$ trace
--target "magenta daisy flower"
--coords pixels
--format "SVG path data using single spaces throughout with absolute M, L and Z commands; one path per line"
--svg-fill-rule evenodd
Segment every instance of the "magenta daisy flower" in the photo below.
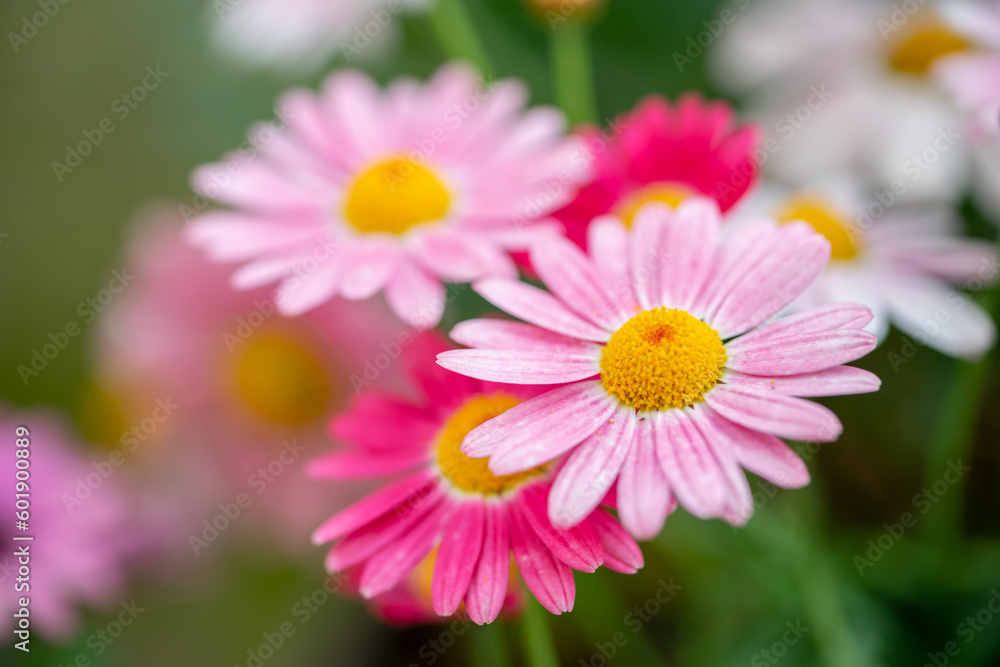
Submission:
M 552 527 L 545 512 L 552 468 L 544 463 L 510 475 L 494 476 L 484 460 L 467 457 L 458 450 L 468 431 L 538 394 L 537 388 L 505 387 L 448 373 L 433 363 L 435 353 L 445 348 L 432 339 L 422 337 L 408 348 L 407 359 L 426 404 L 419 405 L 374 391 L 362 393 L 351 408 L 332 422 L 331 434 L 351 446 L 312 462 L 312 475 L 337 480 L 378 477 L 407 472 L 404 476 L 336 514 L 314 532 L 315 544 L 337 540 L 325 560 L 330 572 L 359 570 L 358 589 L 363 598 L 372 599 L 389 592 L 409 578 L 421 563 L 430 568 L 430 595 L 434 612 L 443 616 L 454 614 L 463 605 L 470 619 L 479 624 L 494 621 L 507 599 L 512 557 L 522 580 L 543 606 L 556 615 L 572 609 L 575 593 L 572 569 L 593 573 L 601 564 L 620 572 L 632 573 L 642 566 L 642 557 L 637 545 L 607 511 L 597 508 L 570 530 Z
M 441 366 L 483 380 L 529 385 L 564 383 L 470 431 L 461 450 L 472 457 L 490 457 L 489 468 L 496 475 L 519 474 L 568 453 L 549 494 L 549 514 L 556 526 L 571 527 L 590 514 L 617 481 L 617 506 L 622 523 L 635 536 L 648 539 L 659 532 L 675 498 L 694 515 L 743 523 L 753 511 L 750 489 L 741 466 L 784 488 L 804 486 L 810 478 L 804 464 L 779 438 L 831 442 L 842 432 L 839 420 L 828 408 L 802 398 L 876 391 L 880 380 L 864 370 L 842 366 L 874 349 L 876 337 L 861 330 L 871 318 L 868 308 L 847 303 L 827 306 L 765 324 L 812 283 L 830 258 L 830 244 L 804 223 L 754 222 L 720 233 L 719 211 L 713 202 L 694 198 L 674 210 L 654 203 L 639 212 L 629 232 L 617 218 L 598 219 L 590 226 L 589 259 L 573 244 L 562 239 L 532 249 L 531 262 L 552 294 L 518 281 L 493 279 L 476 283 L 475 290 L 499 308 L 526 321 L 471 320 L 455 326 L 451 338 L 474 349 L 447 351 L 438 356 Z
M 564 117 L 554 108 L 523 109 L 529 93 L 520 81 L 485 81 L 463 66 L 451 65 L 441 68 L 426 86 L 407 78 L 396 80 L 384 91 L 360 71 L 340 71 L 326 79 L 318 96 L 305 91 L 290 92 L 279 105 L 288 126 L 276 133 L 266 128 L 252 134 L 252 147 L 195 171 L 192 185 L 199 192 L 235 210 L 207 212 L 191 222 L 189 238 L 219 260 L 245 263 L 233 276 L 233 284 L 242 290 L 280 281 L 277 304 L 287 316 L 304 312 L 338 295 L 360 301 L 383 291 L 395 314 L 412 326 L 425 329 L 439 322 L 447 296 L 442 281 L 465 283 L 483 277 L 516 275 L 508 250 L 525 248 L 536 234 L 552 231 L 544 216 L 566 202 L 587 172 L 587 162 L 578 158 L 578 139 L 564 137 Z
M 583 133 L 594 162 L 595 180 L 579 190 L 573 201 L 554 214 L 565 226 L 568 237 L 584 248 L 588 226 L 596 217 L 611 213 L 630 223 L 636 211 L 649 202 L 659 202 L 675 206 L 689 196 L 702 195 L 714 198 L 724 212 L 734 206 L 755 182 L 758 170 L 752 154 L 759 141 L 759 130 L 751 125 L 735 126 L 732 106 L 722 101 L 705 102 L 698 94 L 688 93 L 672 104 L 662 97 L 652 96 L 644 100 L 630 113 L 622 115 L 606 131 L 589 130 Z

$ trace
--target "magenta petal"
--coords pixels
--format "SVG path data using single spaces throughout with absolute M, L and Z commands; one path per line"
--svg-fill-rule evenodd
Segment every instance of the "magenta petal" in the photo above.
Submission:
M 489 279 L 476 282 L 473 288 L 487 300 L 502 310 L 522 320 L 560 334 L 576 338 L 598 342 L 606 342 L 611 337 L 609 332 L 585 320 L 571 311 L 550 294 L 540 289 L 518 281 L 498 279 Z
M 603 551 L 597 535 L 590 526 L 583 523 L 569 530 L 558 529 L 551 524 L 547 515 L 547 486 L 538 486 L 525 490 L 521 496 L 523 512 L 534 532 L 557 558 L 574 569 L 586 572 L 594 572 L 603 563 Z
M 558 473 L 548 498 L 549 516 L 556 526 L 567 528 L 576 525 L 595 509 L 615 481 L 631 446 L 635 430 L 636 420 L 634 409 L 622 404 L 615 411 L 612 417 L 595 433 L 582 442 L 573 452 Z
M 557 457 L 586 438 L 605 422 L 615 409 L 617 401 L 609 397 L 599 380 L 575 383 L 554 389 L 514 407 L 472 430 L 465 439 L 461 449 L 469 456 L 480 457 L 491 455 L 490 468 L 496 474 L 502 475 L 527 470 Z
M 575 597 L 575 584 L 571 568 L 557 559 L 538 539 L 516 506 L 511 506 L 509 513 L 511 544 L 515 561 L 522 578 L 529 589 L 546 609 L 555 614 L 571 611 Z
M 428 456 L 426 451 L 408 451 L 404 450 L 396 454 L 384 452 L 374 455 L 363 452 L 350 451 L 329 453 L 309 462 L 304 471 L 310 477 L 320 479 L 364 479 L 394 475 L 403 472 L 416 465 L 427 460 Z
M 327 555 L 325 561 L 326 569 L 331 572 L 340 571 L 358 564 L 372 556 L 398 537 L 407 532 L 427 515 L 437 504 L 445 492 L 439 487 L 435 487 L 434 492 L 426 497 L 422 503 L 413 507 L 413 511 L 395 512 L 388 513 L 352 532 L 336 542 Z
M 795 440 L 821 442 L 835 441 L 842 431 L 842 426 L 834 413 L 823 406 L 808 400 L 753 388 L 748 386 L 718 384 L 705 394 L 705 400 L 711 407 L 725 417 L 748 428 Z
M 393 509 L 406 511 L 408 500 L 413 508 L 419 506 L 422 496 L 413 503 L 412 498 L 426 491 L 434 484 L 434 473 L 428 470 L 424 470 L 383 488 L 367 496 L 334 515 L 313 532 L 312 538 L 313 544 L 321 544 L 343 536 L 361 527 Z
M 455 510 L 455 504 L 447 500 L 443 500 L 436 505 L 424 519 L 380 552 L 369 559 L 362 570 L 359 586 L 359 591 L 364 598 L 370 599 L 389 590 L 402 581 L 421 560 L 428 555 L 438 542 L 445 527 Z
M 646 540 L 651 539 L 659 533 L 670 510 L 671 497 L 667 482 L 656 457 L 654 426 L 649 418 L 637 422 L 635 435 L 628 455 L 620 471 L 617 497 L 619 516 L 624 527 L 636 538 Z
M 563 237 L 554 237 L 534 247 L 531 253 L 531 262 L 543 282 L 560 300 L 579 315 L 603 329 L 615 330 L 630 317 L 619 307 L 617 298 L 607 285 L 607 279 L 590 261 L 576 245 Z
M 445 529 L 440 546 L 432 578 L 432 601 L 435 612 L 442 616 L 450 616 L 456 612 L 467 592 L 482 549 L 485 526 L 485 510 L 482 500 L 475 499 L 459 504 L 453 518 Z
M 630 574 L 634 573 L 644 565 L 641 549 L 635 541 L 618 522 L 607 512 L 603 509 L 599 508 L 587 518 L 586 522 L 596 530 L 604 551 L 604 566 L 615 571 Z
M 457 373 L 482 380 L 512 384 L 558 384 L 586 379 L 600 373 L 600 352 L 574 353 L 553 353 L 549 351 L 511 350 L 484 350 L 464 349 L 447 351 L 437 355 L 438 362 L 442 367 Z
M 510 543 L 508 523 L 504 507 L 500 504 L 487 504 L 485 508 L 484 527 L 481 552 L 465 598 L 465 606 L 471 620 L 480 625 L 492 622 L 499 614 L 506 599 L 510 569 Z
M 809 397 L 832 396 L 876 392 L 881 384 L 880 379 L 869 371 L 849 366 L 835 366 L 818 372 L 786 376 L 767 376 L 751 375 L 730 370 L 723 371 L 722 382 L 732 385 L 745 385 L 764 391 L 769 391 L 792 396 Z
M 877 344 L 876 336 L 862 330 L 838 330 L 803 333 L 778 338 L 770 337 L 747 343 L 728 345 L 726 367 L 742 372 L 757 375 L 794 375 L 819 371 L 853 361 L 869 353 Z

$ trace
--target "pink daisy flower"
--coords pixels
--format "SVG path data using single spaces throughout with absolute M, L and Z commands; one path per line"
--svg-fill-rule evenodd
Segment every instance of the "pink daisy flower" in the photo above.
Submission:
M 962 0 L 943 3 L 941 9 L 943 16 L 955 30 L 980 48 L 960 52 L 943 58 L 935 64 L 935 70 L 944 86 L 951 92 L 959 104 L 973 112 L 974 128 L 982 135 L 988 134 L 995 137 L 1000 131 L 1000 2 L 973 2 Z
M 508 250 L 526 247 L 538 234 L 550 233 L 554 225 L 538 221 L 567 201 L 573 188 L 587 175 L 587 162 L 574 157 L 579 142 L 564 137 L 564 117 L 552 107 L 524 109 L 528 91 L 518 80 L 484 81 L 462 65 L 448 65 L 439 70 L 426 86 L 404 77 L 381 92 L 372 80 L 358 71 L 341 71 L 327 78 L 318 96 L 302 90 L 290 93 L 281 100 L 288 126 L 250 160 L 244 153 L 195 171 L 194 189 L 236 210 L 208 212 L 191 222 L 190 238 L 218 260 L 244 262 L 232 281 L 241 290 L 281 281 L 276 301 L 286 315 L 302 314 L 337 295 L 352 300 L 366 299 L 383 290 L 393 311 L 408 324 L 421 329 L 434 326 L 441 318 L 446 297 L 442 281 L 467 282 L 483 277 L 516 275 Z
M 538 394 L 537 388 L 507 387 L 447 373 L 433 362 L 435 353 L 445 348 L 430 338 L 421 338 L 408 349 L 405 358 L 423 394 L 424 404 L 415 404 L 374 390 L 361 394 L 350 409 L 331 423 L 332 436 L 351 445 L 347 450 L 335 452 L 313 462 L 309 470 L 316 477 L 340 480 L 378 477 L 406 472 L 403 477 L 334 515 L 313 533 L 315 544 L 337 540 L 325 560 L 329 572 L 359 568 L 358 590 L 365 599 L 377 598 L 403 583 L 426 557 L 431 556 L 430 593 L 433 611 L 444 617 L 456 613 L 462 604 L 470 619 L 478 624 L 493 622 L 507 601 L 512 555 L 521 579 L 544 607 L 556 615 L 572 609 L 575 593 L 572 569 L 593 573 L 601 564 L 620 572 L 632 573 L 642 566 L 642 552 L 610 514 L 596 506 L 570 530 L 557 529 L 549 523 L 545 511 L 552 469 L 544 464 L 524 469 L 512 475 L 494 476 L 483 460 L 470 458 L 458 450 L 468 431 Z
M 594 180 L 578 190 L 574 200 L 554 214 L 565 225 L 567 236 L 584 248 L 588 224 L 600 215 L 613 213 L 629 224 L 637 211 L 648 202 L 660 202 L 675 206 L 690 195 L 699 194 L 714 198 L 724 212 L 734 206 L 755 182 L 757 169 L 752 156 L 760 135 L 757 128 L 749 125 L 734 126 L 734 111 L 723 101 L 705 102 L 696 92 L 680 96 L 675 106 L 660 96 L 647 97 L 633 112 L 620 116 L 603 134 L 594 128 L 584 132 L 593 162 Z
M 742 524 L 752 513 L 751 493 L 742 467 L 782 487 L 799 487 L 810 481 L 806 466 L 778 437 L 808 441 L 832 441 L 841 433 L 840 421 L 828 408 L 802 398 L 876 391 L 880 380 L 866 371 L 841 365 L 873 350 L 876 337 L 861 330 L 872 317 L 867 307 L 840 303 L 764 324 L 816 279 L 830 257 L 830 244 L 802 222 L 780 226 L 761 220 L 721 235 L 716 203 L 696 197 L 674 210 L 654 203 L 639 211 L 629 232 L 616 218 L 605 217 L 590 224 L 588 258 L 573 244 L 562 240 L 531 249 L 531 262 L 551 293 L 514 280 L 478 281 L 474 288 L 491 303 L 528 323 L 473 319 L 455 326 L 451 338 L 472 348 L 445 352 L 437 357 L 443 367 L 478 379 L 526 385 L 564 383 L 470 431 L 461 448 L 470 457 L 489 457 L 489 469 L 497 475 L 518 474 L 568 453 L 548 495 L 549 516 L 558 527 L 575 526 L 600 503 L 617 479 L 618 513 L 625 527 L 639 539 L 656 536 L 676 499 L 698 518 L 719 517 Z
M 90 459 L 85 458 L 60 417 L 48 411 L 37 410 L 15 413 L 0 404 L 0 427 L 10 440 L 5 450 L 0 492 L 6 507 L 0 532 L 0 613 L 9 632 L 13 630 L 19 597 L 29 597 L 31 627 L 50 639 L 61 641 L 71 638 L 79 625 L 81 606 L 102 609 L 113 607 L 121 600 L 131 559 L 138 549 L 130 516 L 128 499 L 122 495 L 115 479 L 107 479 L 86 499 L 78 501 L 75 491 L 81 480 L 94 472 Z M 30 514 L 28 531 L 15 530 L 14 504 L 16 488 L 14 438 L 16 429 L 21 426 L 28 428 Z M 30 591 L 15 591 L 15 585 L 19 564 L 14 550 L 25 545 L 30 549 Z M 35 537 L 33 541 L 13 541 L 14 535 Z

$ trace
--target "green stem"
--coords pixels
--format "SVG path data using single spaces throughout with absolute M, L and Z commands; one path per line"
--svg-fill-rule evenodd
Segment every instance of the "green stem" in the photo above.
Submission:
M 431 22 L 445 51 L 450 58 L 467 60 L 477 66 L 482 73 L 493 73 L 492 63 L 462 0 L 434 0 L 429 14 Z
M 952 464 L 968 465 L 976 430 L 976 422 L 981 410 L 989 373 L 994 364 L 995 348 L 976 363 L 958 361 L 951 388 L 945 395 L 945 404 L 930 448 L 924 482 L 926 488 L 930 488 L 937 482 L 944 479 Z M 967 475 L 962 475 L 941 498 L 922 525 L 922 532 L 941 544 L 958 535 L 961 531 L 965 482 Z M 1000 320 L 1000 285 L 992 289 L 986 306 L 995 321 Z M 998 235 L 998 251 L 1000 251 L 1000 235 Z
M 510 667 L 511 661 L 504 637 L 503 629 L 497 622 L 488 625 L 472 627 L 469 632 L 469 640 L 466 644 L 469 664 L 475 667 Z
M 524 617 L 520 624 L 522 643 L 529 667 L 559 667 L 559 663 L 547 617 L 547 613 L 535 599 L 529 596 L 526 605 Z
M 597 115 L 589 41 L 589 26 L 583 21 L 569 22 L 552 30 L 550 42 L 552 72 L 557 102 L 566 114 L 570 123 L 574 125 L 583 122 L 596 122 Z

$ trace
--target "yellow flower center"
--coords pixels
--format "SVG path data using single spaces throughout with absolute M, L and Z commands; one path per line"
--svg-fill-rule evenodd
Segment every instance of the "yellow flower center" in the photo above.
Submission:
M 414 226 L 439 220 L 447 215 L 451 202 L 449 194 L 437 176 L 428 169 L 404 158 L 393 158 L 374 165 L 359 175 L 349 189 L 344 208 L 344 215 L 348 223 L 357 230 L 364 233 L 383 233 L 402 234 Z
M 902 30 L 890 43 L 889 62 L 892 69 L 900 73 L 920 75 L 926 74 L 937 59 L 950 54 L 968 49 L 970 45 L 962 36 L 956 33 L 937 18 L 920 18 L 914 17 Z
M 236 393 L 246 407 L 267 420 L 284 424 L 304 424 L 323 416 L 329 409 L 333 392 L 324 363 L 308 344 L 286 335 L 258 330 L 236 350 L 235 379 Z
M 461 444 L 471 430 L 517 405 L 522 401 L 499 391 L 492 395 L 478 395 L 465 402 L 449 419 L 439 436 L 436 450 L 437 462 L 442 474 L 459 490 L 484 495 L 496 495 L 504 493 L 525 481 L 543 474 L 547 466 L 541 466 L 519 473 L 503 476 L 496 476 L 489 470 L 487 458 L 471 458 L 460 451 Z
M 777 216 L 778 222 L 785 223 L 796 221 L 804 221 L 831 243 L 831 260 L 850 260 L 856 258 L 860 250 L 856 232 L 843 215 L 827 202 L 817 198 L 805 196 L 793 198 L 787 201 Z
M 601 364 L 601 380 L 608 394 L 639 410 L 660 410 L 688 406 L 700 400 L 705 392 L 717 383 L 721 377 L 727 354 L 718 333 L 705 323 L 682 310 L 659 307 L 639 313 L 624 324 L 611 338 L 602 351 Z
M 647 185 L 631 193 L 616 206 L 614 213 L 625 222 L 626 226 L 631 227 L 634 217 L 642 207 L 650 203 L 659 203 L 666 204 L 673 208 L 677 207 L 688 198 L 696 193 L 689 187 L 683 184 L 671 182 L 656 182 Z

